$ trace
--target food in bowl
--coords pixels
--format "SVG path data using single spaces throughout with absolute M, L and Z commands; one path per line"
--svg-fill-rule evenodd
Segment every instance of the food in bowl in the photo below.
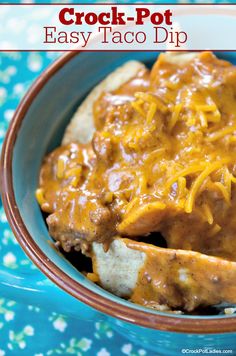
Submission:
M 236 129 L 236 66 L 219 59 L 209 52 L 180 54 L 161 53 L 151 71 L 141 63 L 132 60 L 119 68 L 93 89 L 75 113 L 65 132 L 61 146 L 45 157 L 41 170 L 36 196 L 42 210 L 49 215 L 46 219 L 50 234 L 60 248 L 67 252 L 74 250 L 86 255 L 92 262 L 92 273 L 87 273 L 88 278 L 115 294 L 138 304 L 162 310 L 179 310 L 191 312 L 200 307 L 215 305 L 222 302 L 236 303 L 236 288 L 234 283 L 236 276 L 236 219 L 234 211 L 236 204 L 236 161 L 235 157 Z

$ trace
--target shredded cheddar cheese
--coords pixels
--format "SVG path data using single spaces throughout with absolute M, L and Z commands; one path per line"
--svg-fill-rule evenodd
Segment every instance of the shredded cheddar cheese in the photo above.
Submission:
M 148 93 L 140 92 L 136 92 L 135 95 L 135 97 L 142 101 L 145 101 L 149 103 L 150 104 L 156 104 L 156 108 L 159 110 L 164 113 L 167 111 L 167 107 L 162 103 L 160 99 L 155 96 Z
M 77 177 L 79 179 L 81 175 L 82 171 L 82 167 L 80 166 L 76 167 L 74 167 L 67 170 L 64 175 L 66 179 L 67 178 L 72 177 Z
M 172 115 L 170 119 L 168 124 L 168 128 L 169 132 L 171 132 L 178 120 L 180 115 L 181 110 L 183 106 L 181 103 L 176 105 L 175 105 L 172 110 Z
M 39 205 L 43 205 L 46 201 L 44 197 L 43 190 L 44 189 L 38 188 L 35 193 L 36 198 L 39 204 Z
M 62 179 L 64 175 L 66 164 L 66 158 L 65 156 L 61 156 L 58 158 L 57 165 L 57 173 L 56 171 L 57 177 L 58 179 Z
M 139 190 L 141 194 L 145 194 L 147 191 L 147 181 L 145 175 L 141 175 L 139 178 Z
M 151 102 L 150 107 L 147 114 L 147 123 L 151 123 L 152 120 L 156 112 L 157 108 L 157 107 L 156 103 L 152 103 Z
M 155 161 L 161 157 L 159 156 L 162 156 L 165 151 L 165 148 L 164 147 L 153 151 L 146 156 L 145 158 L 145 162 L 149 163 Z
M 231 181 L 234 183 L 236 183 L 236 177 L 234 177 L 231 173 L 230 175 Z
M 226 187 L 220 182 L 215 182 L 215 185 L 219 190 L 227 203 L 230 204 L 230 194 Z
M 207 221 L 210 225 L 212 225 L 214 220 L 213 217 L 212 212 L 208 204 L 206 203 L 205 202 L 202 206 L 202 210 L 205 217 L 206 217 Z
M 209 135 L 207 139 L 209 142 L 213 142 L 220 139 L 225 137 L 225 136 L 230 134 L 236 131 L 236 126 L 229 126 L 231 127 L 226 127 L 213 133 Z
M 201 186 L 205 180 L 211 173 L 220 168 L 224 165 L 224 164 L 229 162 L 229 159 L 226 158 L 218 162 L 213 163 L 206 167 L 196 179 L 192 185 L 188 198 L 186 202 L 185 210 L 187 213 L 191 213 L 194 205 L 197 193 Z
M 132 107 L 136 110 L 136 112 L 140 114 L 141 116 L 146 117 L 146 113 L 145 112 L 142 108 L 141 106 L 143 103 L 143 101 L 142 100 L 139 100 L 131 102 Z
M 215 236 L 221 229 L 221 226 L 217 224 L 215 224 L 212 228 L 209 233 L 209 237 Z
M 181 177 L 178 178 L 178 184 L 179 192 L 179 196 L 180 198 L 184 196 L 185 196 L 186 184 L 186 178 L 181 176 Z
M 189 167 L 189 168 L 184 169 L 178 172 L 171 178 L 166 182 L 166 189 L 169 189 L 172 185 L 174 183 L 178 180 L 179 177 L 184 177 L 201 171 L 205 168 L 206 164 L 207 163 L 202 163 L 200 164 L 194 165 Z

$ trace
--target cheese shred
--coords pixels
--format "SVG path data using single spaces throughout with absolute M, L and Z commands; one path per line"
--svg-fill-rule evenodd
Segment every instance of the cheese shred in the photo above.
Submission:
M 157 109 L 157 107 L 156 103 L 152 103 L 151 102 L 150 107 L 147 114 L 147 123 L 151 123 L 151 122 L 153 119 Z
M 231 126 L 224 128 L 213 133 L 208 136 L 207 139 L 208 142 L 213 142 L 220 139 L 225 137 L 225 136 L 234 132 L 235 130 L 236 132 L 236 126 Z
M 43 190 L 44 189 L 38 188 L 35 193 L 36 198 L 40 206 L 44 204 L 46 201 L 44 197 Z
M 173 110 L 172 115 L 168 124 L 168 130 L 170 133 L 176 124 L 180 116 L 180 113 L 182 109 L 183 105 L 181 103 L 176 105 L 175 105 L 173 109 L 171 110 Z
M 140 100 L 148 102 L 150 104 L 156 104 L 157 109 L 162 112 L 165 113 L 167 110 L 167 108 L 158 97 L 148 93 L 140 92 L 136 92 L 135 95 L 136 98 Z
M 212 228 L 208 234 L 210 237 L 214 236 L 215 235 L 221 230 L 221 226 L 217 224 L 215 224 Z
M 146 117 L 146 113 L 145 112 L 141 106 L 143 103 L 143 101 L 142 100 L 139 100 L 131 102 L 131 104 L 134 110 L 138 113 L 143 117 L 145 118 Z
M 186 178 L 184 177 L 180 177 L 178 178 L 178 182 L 179 198 L 180 198 L 184 197 L 186 188 Z
M 212 173 L 220 168 L 222 168 L 223 165 L 229 162 L 229 159 L 225 158 L 227 159 L 223 159 L 220 161 L 209 164 L 201 173 L 196 179 L 193 183 L 188 197 L 186 203 L 185 208 L 185 210 L 187 213 L 191 213 L 194 205 L 197 193 L 200 188 L 204 182 L 207 177 Z
M 177 181 L 179 177 L 184 177 L 189 175 L 194 174 L 201 171 L 206 167 L 206 163 L 200 163 L 202 164 L 194 165 L 193 165 L 185 169 L 181 170 L 178 172 L 171 178 L 167 181 L 166 185 L 166 189 L 169 190 L 172 185 Z
M 225 186 L 220 182 L 215 182 L 215 186 L 218 188 L 226 202 L 229 204 L 230 204 L 230 197 L 231 199 L 229 192 Z
M 57 163 L 57 170 L 56 174 L 58 179 L 62 179 L 64 176 L 64 174 L 66 166 L 66 161 L 64 156 L 59 156 Z
M 214 220 L 213 217 L 211 210 L 208 204 L 206 203 L 202 205 L 202 207 L 203 213 L 206 218 L 208 223 L 211 225 L 212 225 Z

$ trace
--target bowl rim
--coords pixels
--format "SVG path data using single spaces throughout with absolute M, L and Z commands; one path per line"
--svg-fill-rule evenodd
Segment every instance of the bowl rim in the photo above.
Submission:
M 9 127 L 3 144 L 1 158 L 1 168 L 2 200 L 8 221 L 19 243 L 27 255 L 44 274 L 58 286 L 71 295 L 82 302 L 103 313 L 130 323 L 157 330 L 190 333 L 204 334 L 234 332 L 236 331 L 236 317 L 219 317 L 208 319 L 194 316 L 186 318 L 177 316 L 165 315 L 134 309 L 98 294 L 72 278 L 51 261 L 47 257 L 35 242 L 25 225 L 22 218 L 15 199 L 13 184 L 12 168 L 12 164 L 14 145 L 20 128 L 24 118 L 30 106 L 40 91 L 53 75 L 72 59 L 81 53 L 78 51 L 65 53 L 45 69 L 38 77 L 22 99 L 16 110 Z

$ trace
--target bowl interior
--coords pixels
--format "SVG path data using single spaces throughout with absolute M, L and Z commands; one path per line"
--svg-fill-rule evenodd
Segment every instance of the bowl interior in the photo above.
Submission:
M 121 299 L 105 291 L 88 280 L 80 273 L 60 254 L 54 249 L 50 243 L 51 239 L 41 212 L 34 195 L 38 182 L 39 171 L 42 160 L 46 153 L 59 145 L 65 128 L 75 109 L 91 88 L 118 66 L 130 59 L 135 59 L 143 61 L 146 65 L 151 66 L 158 54 L 157 52 L 110 52 L 88 53 L 83 52 L 77 55 L 72 58 L 52 76 L 46 84 L 39 92 L 28 109 L 18 133 L 14 148 L 12 165 L 13 181 L 15 197 L 22 218 L 26 227 L 39 247 L 50 260 L 68 275 L 76 281 L 80 282 L 88 289 L 115 301 L 135 309 L 144 310 L 148 313 L 158 313 L 136 305 Z M 222 57 L 236 63 L 236 54 L 232 53 L 219 53 L 219 57 Z

